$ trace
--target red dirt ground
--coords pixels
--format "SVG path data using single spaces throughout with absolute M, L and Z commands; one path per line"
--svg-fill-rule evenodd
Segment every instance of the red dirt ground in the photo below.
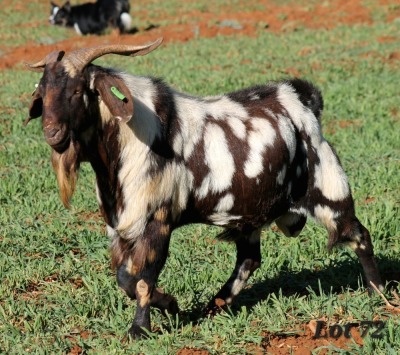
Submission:
M 369 24 L 373 23 L 372 12 L 372 7 L 366 7 L 363 1 L 359 0 L 348 1 L 344 0 L 327 1 L 307 7 L 294 5 L 278 5 L 271 1 L 255 1 L 260 7 L 264 6 L 265 10 L 247 12 L 235 12 L 228 6 L 223 13 L 218 14 L 198 11 L 188 14 L 182 14 L 182 23 L 165 26 L 156 26 L 161 20 L 165 23 L 168 19 L 175 20 L 170 16 L 166 15 L 161 18 L 155 18 L 144 11 L 135 13 L 135 18 L 144 18 L 157 27 L 147 30 L 139 30 L 136 34 L 120 35 L 116 32 L 102 36 L 88 36 L 84 37 L 76 36 L 56 43 L 47 45 L 41 44 L 26 45 L 9 50 L 0 45 L 0 49 L 6 53 L 0 57 L 0 70 L 13 67 L 24 62 L 34 62 L 41 59 L 50 52 L 56 50 L 62 50 L 66 51 L 74 49 L 108 43 L 144 44 L 159 37 L 164 37 L 164 43 L 189 41 L 197 36 L 204 37 L 213 37 L 219 35 L 228 35 L 237 34 L 245 36 L 256 36 L 258 31 L 263 30 L 273 32 L 292 31 L 297 28 L 304 27 L 318 29 L 329 29 L 342 24 L 352 25 L 359 24 Z M 380 0 L 380 5 L 387 15 L 387 22 L 400 17 L 400 8 L 392 6 L 389 12 L 389 6 L 397 1 Z M 240 24 L 242 28 L 238 29 L 233 28 L 232 24 L 223 25 L 226 20 L 233 21 Z M 24 5 L 19 5 L 19 11 L 24 11 Z M 34 27 L 36 23 L 29 23 L 25 25 Z M 43 20 L 47 23 L 47 13 Z M 18 31 L 17 25 L 14 31 Z M 65 31 L 74 31 L 69 29 Z
M 273 334 L 267 334 L 264 339 L 263 346 L 265 350 L 271 353 L 279 355 L 288 354 L 305 355 L 311 354 L 311 351 L 321 347 L 327 347 L 331 345 L 337 348 L 346 350 L 350 344 L 356 343 L 362 347 L 363 341 L 357 328 L 351 328 L 350 334 L 352 335 L 350 339 L 342 336 L 337 339 L 329 337 L 327 338 L 322 337 L 314 340 L 315 328 L 311 321 L 308 325 L 304 325 L 301 333 L 300 331 L 298 336 L 292 336 L 286 337 Z M 321 349 L 320 354 L 328 354 L 328 349 Z M 326 329 L 325 328 L 322 334 L 325 334 Z
M 248 3 L 257 3 L 260 7 L 264 6 L 264 10 L 240 12 L 235 12 L 228 6 L 223 13 L 197 12 L 183 14 L 181 23 L 164 26 L 157 26 L 161 22 L 165 23 L 175 20 L 167 15 L 155 19 L 151 14 L 144 11 L 135 13 L 135 17 L 145 19 L 157 27 L 147 30 L 139 30 L 136 34 L 120 35 L 114 32 L 103 36 L 91 36 L 81 37 L 77 35 L 71 38 L 49 45 L 30 44 L 11 49 L 6 48 L 0 44 L 0 49 L 4 54 L 0 58 L 0 71 L 27 62 L 31 63 L 41 59 L 50 52 L 56 50 L 62 50 L 66 51 L 84 47 L 110 43 L 143 44 L 160 37 L 164 37 L 164 43 L 189 41 L 197 37 L 213 37 L 219 35 L 231 35 L 256 36 L 259 31 L 281 32 L 292 31 L 302 27 L 317 29 L 331 29 L 338 25 L 373 24 L 373 6 L 366 6 L 364 1 L 358 0 L 341 0 L 325 1 L 315 5 L 310 5 L 307 10 L 304 6 L 292 5 L 279 5 L 275 2 L 264 0 L 249 0 Z M 362 339 L 355 327 L 351 332 L 352 338 L 348 339 L 343 336 L 337 339 L 329 338 L 313 339 L 315 325 L 311 322 L 298 331 L 298 335 L 286 336 L 267 333 L 263 334 L 264 340 L 260 346 L 248 345 L 246 352 L 254 354 L 265 354 L 266 352 L 276 354 L 310 354 L 313 349 L 331 344 L 342 349 L 346 349 L 348 344 L 356 343 L 362 346 Z M 400 6 L 391 6 L 396 4 L 400 5 L 400 0 L 380 0 L 378 5 L 386 17 L 386 21 L 390 22 L 400 17 Z M 184 348 L 179 351 L 178 355 L 205 355 L 210 353 L 206 350 Z M 235 29 L 232 25 L 221 26 L 227 19 L 241 25 L 241 29 Z M 379 41 L 390 41 L 398 39 L 388 34 L 386 38 L 380 38 Z M 71 350 L 71 354 L 79 354 L 83 350 L 76 346 Z M 19 4 L 17 10 L 22 11 L 26 10 L 26 6 Z M 400 52 L 395 52 L 392 59 L 400 59 Z M 34 27 L 39 24 L 29 23 L 25 25 Z M 13 1 L 8 0 L 11 6 L 17 7 Z M 322 350 L 320 354 L 327 353 L 327 350 Z M 47 22 L 47 12 L 43 21 Z M 19 30 L 16 24 L 15 32 Z

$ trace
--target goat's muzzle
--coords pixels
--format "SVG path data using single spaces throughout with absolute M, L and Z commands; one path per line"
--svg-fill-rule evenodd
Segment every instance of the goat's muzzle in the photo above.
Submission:
M 43 127 L 44 135 L 47 143 L 55 150 L 61 154 L 69 145 L 70 136 L 66 126 L 64 125 L 60 125 L 56 126 L 54 124 L 48 125 Z

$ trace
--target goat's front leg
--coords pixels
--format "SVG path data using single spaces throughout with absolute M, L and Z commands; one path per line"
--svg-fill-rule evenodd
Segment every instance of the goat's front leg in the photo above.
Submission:
M 219 312 L 219 311 L 232 303 L 233 299 L 243 288 L 249 278 L 257 268 L 259 268 L 261 262 L 260 241 L 261 229 L 253 231 L 250 235 L 244 235 L 238 231 L 234 231 L 239 234 L 235 239 L 237 251 L 237 259 L 235 267 L 231 276 L 221 289 L 208 304 L 205 310 L 205 314 L 212 316 Z
M 325 205 L 321 202 L 314 210 L 314 217 L 321 222 L 325 226 L 329 233 L 328 249 L 330 250 L 335 246 L 344 245 L 348 245 L 354 250 L 360 261 L 365 275 L 369 292 L 373 291 L 371 282 L 375 284 L 380 290 L 384 289 L 380 274 L 375 260 L 372 242 L 369 232 L 359 221 L 355 214 L 354 205 L 351 195 L 341 201 L 336 203 L 325 201 Z
M 139 242 L 140 246 L 134 253 L 133 258 L 134 261 L 140 252 L 139 258 L 145 255 L 145 260 L 143 260 L 143 265 L 134 265 L 134 271 L 139 266 L 139 272 L 135 275 L 137 280 L 134 291 L 137 302 L 136 312 L 129 333 L 134 338 L 141 337 L 144 333 L 144 329 L 150 330 L 150 309 L 153 298 L 154 303 L 159 303 L 159 292 L 155 290 L 157 280 L 163 266 L 164 266 L 167 254 L 169 241 L 169 236 L 145 232 L 143 240 Z M 165 299 L 161 296 L 161 300 Z
M 132 326 L 128 332 L 133 338 L 137 338 L 145 334 L 145 329 L 150 331 L 150 306 L 154 306 L 166 311 L 174 313 L 178 310 L 177 303 L 173 297 L 162 293 L 156 286 L 158 277 L 165 263 L 168 251 L 170 236 L 170 227 L 165 218 L 161 218 L 165 214 L 157 213 L 153 220 L 148 223 L 144 232 L 130 247 L 130 251 L 125 253 L 118 268 L 117 277 L 119 285 L 125 290 L 129 297 L 137 300 L 137 307 Z M 120 245 L 126 245 L 123 241 Z
M 345 219 L 340 220 L 339 227 L 338 237 L 330 236 L 330 239 L 336 239 L 338 243 L 347 243 L 355 252 L 358 257 L 363 268 L 368 288 L 370 293 L 374 291 L 371 282 L 382 291 L 384 288 L 374 255 L 372 241 L 368 230 L 360 223 L 358 219 L 354 216 L 350 221 Z
M 157 308 L 164 314 L 168 313 L 171 314 L 177 314 L 179 310 L 178 304 L 175 298 L 171 295 L 167 294 L 160 288 L 155 288 L 153 291 L 150 302 L 150 306 Z M 138 281 L 137 277 L 132 276 L 129 272 L 129 269 L 125 263 L 118 268 L 117 273 L 117 278 L 118 284 L 126 293 L 131 299 L 136 299 L 136 286 Z

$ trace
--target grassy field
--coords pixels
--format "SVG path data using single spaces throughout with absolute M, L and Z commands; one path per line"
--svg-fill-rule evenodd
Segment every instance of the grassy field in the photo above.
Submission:
M 17 67 L 0 71 L 0 351 L 9 354 L 39 353 L 144 354 L 174 354 L 195 349 L 214 354 L 260 354 L 271 351 L 267 342 L 275 337 L 303 337 L 305 325 L 312 320 L 325 319 L 328 324 L 358 322 L 364 320 L 384 320 L 385 326 L 379 339 L 366 335 L 361 346 L 350 340 L 345 351 L 335 341 L 322 343 L 312 350 L 316 353 L 398 354 L 400 350 L 400 315 L 385 310 L 379 296 L 368 297 L 361 275 L 361 266 L 348 248 L 326 252 L 327 232 L 310 221 L 299 238 L 288 239 L 275 229 L 265 231 L 262 241 L 263 264 L 237 299 L 231 310 L 210 320 L 201 317 L 201 309 L 229 276 L 236 260 L 233 245 L 213 240 L 219 228 L 191 224 L 174 232 L 168 260 L 158 284 L 177 297 L 182 312 L 175 318 L 166 318 L 152 310 L 153 333 L 147 339 L 135 342 L 121 342 L 129 328 L 135 305 L 118 288 L 110 266 L 107 238 L 103 222 L 99 215 L 94 190 L 94 175 L 88 166 L 83 166 L 71 211 L 61 205 L 49 158 L 50 149 L 44 142 L 39 119 L 23 128 L 22 123 L 27 116 L 31 93 L 40 75 Z M 237 35 L 195 39 L 185 43 L 168 43 L 146 57 L 133 59 L 110 56 L 97 61 L 102 64 L 119 67 L 130 72 L 162 77 L 177 89 L 200 95 L 217 94 L 273 79 L 296 75 L 311 80 L 321 88 L 326 103 L 322 121 L 326 138 L 335 146 L 350 180 L 360 220 L 371 232 L 380 269 L 392 288 L 400 290 L 400 205 L 399 44 L 400 40 L 399 21 L 386 22 L 381 9 L 374 13 L 374 21 L 367 25 L 340 25 L 330 30 L 301 28 L 275 33 L 262 29 L 253 37 Z M 39 42 L 46 38 L 56 41 L 62 38 L 61 28 L 46 36 L 45 25 L 39 23 L 37 30 L 10 34 L 1 48 L 24 45 L 30 41 Z M 7 9 L 1 16 L 2 22 L 16 23 L 22 14 Z M 163 5 L 170 15 L 183 12 L 178 1 L 165 1 Z M 208 11 L 207 1 L 198 1 L 196 7 L 187 10 Z M 155 1 L 149 1 L 149 11 L 155 7 Z M 240 9 L 244 2 L 231 2 Z M 31 22 L 39 22 L 39 12 Z M 216 1 L 226 7 L 225 1 Z

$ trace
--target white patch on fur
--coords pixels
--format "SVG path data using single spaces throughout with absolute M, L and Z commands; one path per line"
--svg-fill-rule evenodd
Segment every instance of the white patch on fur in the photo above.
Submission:
M 232 117 L 247 118 L 248 114 L 245 108 L 240 104 L 236 102 L 231 100 L 228 96 L 220 96 L 217 101 L 212 97 L 208 99 L 207 104 L 207 112 L 212 118 L 217 119 L 229 119 Z
M 129 74 L 122 72 L 115 71 L 115 73 L 122 78 L 124 82 L 131 92 L 134 99 L 134 105 L 135 103 L 135 99 L 139 98 L 144 105 L 153 112 L 155 112 L 154 99 L 158 91 L 156 87 L 151 79 L 147 77 L 133 76 Z
M 318 120 L 310 109 L 304 106 L 299 99 L 293 87 L 286 83 L 283 83 L 278 86 L 277 95 L 279 101 L 281 105 L 285 108 L 296 127 L 300 130 L 303 130 L 310 136 L 312 145 L 317 148 L 322 140 L 322 136 Z
M 114 238 L 118 237 L 118 233 L 113 228 L 107 224 L 106 227 L 107 234 L 110 239 L 114 239 Z
M 247 281 L 250 276 L 250 270 L 245 269 L 243 268 L 245 267 L 241 266 L 238 273 L 238 276 L 234 281 L 232 285 L 231 292 L 231 298 L 227 300 L 228 304 L 232 302 L 233 297 L 239 294 L 246 284 Z
M 294 158 L 296 150 L 296 140 L 294 127 L 288 118 L 282 115 L 278 115 L 277 120 L 280 133 L 288 149 L 290 162 L 292 162 Z
M 264 167 L 263 156 L 265 152 L 265 148 L 274 144 L 276 136 L 276 133 L 270 122 L 268 120 L 260 118 L 253 118 L 251 121 L 252 129 L 249 133 L 248 142 L 250 150 L 249 155 L 244 165 L 244 171 L 246 176 L 250 178 L 255 178 L 263 171 Z
M 231 215 L 226 212 L 223 212 L 219 213 L 214 213 L 208 217 L 208 220 L 214 224 L 215 225 L 221 226 L 225 226 L 230 225 L 231 222 L 236 220 L 240 220 L 242 217 L 243 216 Z
M 327 206 L 323 206 L 319 204 L 314 208 L 314 213 L 315 219 L 316 219 L 321 223 L 330 231 L 336 230 L 336 224 L 335 219 L 340 215 Z
M 232 130 L 232 131 L 236 137 L 242 140 L 245 140 L 247 135 L 246 127 L 243 121 L 243 120 L 238 117 L 229 117 L 227 120 L 228 125 L 229 125 Z
M 73 26 L 75 30 L 78 35 L 83 35 L 79 27 L 78 23 L 74 23 L 74 26 Z
M 198 198 L 205 198 L 209 192 L 216 193 L 223 192 L 231 186 L 232 182 L 232 178 L 235 171 L 235 167 L 233 157 L 229 150 L 225 134 L 222 128 L 216 124 L 212 123 L 208 123 L 205 129 L 204 138 L 205 162 L 211 171 L 204 179 L 200 188 L 196 193 Z
M 249 99 L 252 101 L 256 101 L 260 99 L 260 96 L 258 94 L 254 93 L 253 93 L 249 95 Z
M 244 265 L 243 265 L 239 268 L 237 277 L 233 282 L 231 288 L 230 295 L 231 296 L 226 298 L 226 300 L 225 300 L 227 304 L 231 304 L 234 297 L 239 294 L 246 284 L 248 279 L 249 279 L 251 272 L 251 270 L 246 269 Z M 249 238 L 249 242 L 255 244 L 253 243 L 258 243 L 260 239 L 262 229 L 260 228 L 253 232 Z
M 178 177 L 175 188 L 172 195 L 172 202 L 173 200 L 172 209 L 172 217 L 175 222 L 179 218 L 180 214 L 186 207 L 189 196 L 190 191 L 192 191 L 193 187 L 194 178 L 192 173 L 186 169 L 184 165 L 180 164 L 178 171 Z
M 133 119 L 126 123 L 119 123 L 115 121 L 104 103 L 100 101 L 100 109 L 103 123 L 112 122 L 119 125 L 120 131 L 119 138 L 121 166 L 118 176 L 122 189 L 124 208 L 117 212 L 117 224 L 114 229 L 122 238 L 134 240 L 144 232 L 148 219 L 160 205 L 168 200 L 172 200 L 172 215 L 175 220 L 187 204 L 188 196 L 193 184 L 193 175 L 181 164 L 173 161 L 165 165 L 163 169 L 159 169 L 151 151 L 150 146 L 161 132 L 161 123 L 155 112 L 154 99 L 157 90 L 149 78 L 131 76 L 127 74 L 118 73 L 130 90 L 134 99 L 134 112 Z M 148 173 L 152 170 L 153 174 Z
M 129 13 L 123 12 L 125 13 L 121 13 L 120 18 L 122 25 L 123 23 L 124 29 L 125 31 L 129 31 L 131 27 L 131 23 L 132 21 L 131 17 Z
M 300 176 L 302 172 L 302 170 L 300 166 L 297 166 L 296 171 L 296 177 L 300 177 Z
M 320 164 L 315 166 L 315 187 L 320 189 L 323 195 L 327 198 L 333 201 L 337 201 L 346 198 L 349 194 L 350 190 L 348 185 L 347 178 L 343 170 L 329 145 L 322 137 L 318 120 L 311 111 L 301 103 L 293 88 L 287 84 L 281 84 L 278 88 L 278 98 L 280 102 L 285 108 L 289 114 L 293 122 L 299 130 L 303 130 L 307 133 L 311 140 L 312 149 L 316 151 L 320 159 Z
M 180 125 L 180 132 L 174 137 L 173 148 L 176 153 L 183 155 L 185 160 L 189 159 L 195 147 L 202 137 L 205 124 L 209 118 L 216 120 L 226 120 L 235 135 L 241 139 L 245 138 L 245 127 L 242 121 L 248 118 L 247 112 L 243 106 L 231 100 L 226 95 L 201 98 L 197 98 L 175 92 L 176 107 Z
M 232 208 L 234 205 L 234 198 L 233 194 L 229 193 L 220 199 L 218 203 L 214 209 L 214 211 L 219 212 L 227 212 L 232 209 Z
M 147 194 L 151 191 L 147 191 L 151 182 L 147 175 L 152 165 L 149 145 L 137 138 L 133 130 L 129 127 L 122 124 L 120 126 L 120 143 L 122 148 L 121 155 L 121 168 L 118 175 L 122 188 L 125 208 L 119 212 L 118 221 L 116 228 L 120 235 L 127 239 L 135 239 L 142 234 L 145 228 L 147 221 L 148 208 L 150 203 L 149 198 L 153 198 Z M 128 122 L 135 122 L 134 118 Z
M 196 196 L 199 198 L 204 198 L 208 193 L 210 189 L 211 179 L 211 174 L 207 174 L 204 178 L 201 185 L 199 189 L 196 190 Z
M 100 196 L 100 192 L 97 181 L 96 182 L 95 186 L 96 198 L 100 208 L 101 206 L 102 208 L 103 204 Z
M 172 144 L 172 148 L 174 151 L 176 153 L 180 155 L 181 154 L 183 154 L 183 138 L 179 131 L 177 134 L 175 134 Z
M 49 18 L 49 21 L 53 26 L 55 23 L 54 19 L 59 10 L 59 7 L 58 6 L 54 6 L 52 10 L 52 13 Z
M 273 119 L 277 120 L 277 117 L 273 111 L 267 107 L 266 107 L 264 108 L 263 109 L 263 110 L 266 114 L 272 118 L 275 118 Z
M 83 99 L 85 107 L 86 108 L 88 108 L 89 104 L 89 101 L 88 97 L 86 93 L 83 94 Z
M 283 185 L 285 177 L 286 177 L 286 173 L 287 167 L 285 164 L 279 172 L 278 172 L 276 180 L 278 185 Z
M 108 123 L 111 122 L 115 121 L 113 116 L 104 102 L 102 101 L 100 95 L 98 99 L 99 101 L 99 105 L 101 120 L 101 124 L 102 122 L 103 126 Z
M 315 166 L 315 187 L 321 190 L 323 196 L 333 201 L 338 201 L 344 199 L 349 195 L 350 191 L 347 178 L 328 142 L 323 141 L 320 146 L 317 152 L 321 163 Z
M 174 137 L 173 148 L 176 153 L 183 155 L 184 159 L 187 160 L 191 155 L 195 147 L 198 143 L 202 136 L 205 122 L 206 110 L 204 103 L 196 99 L 197 98 L 183 96 L 176 93 L 175 97 L 177 114 L 179 118 L 180 126 L 180 132 Z
M 297 208 L 290 208 L 289 211 L 290 212 L 298 214 L 304 216 L 308 216 L 309 214 L 309 213 L 304 207 L 301 207 Z
M 148 104 L 143 102 L 142 99 L 136 96 L 134 104 L 134 111 L 133 115 L 134 119 L 129 121 L 127 123 L 134 131 L 137 138 L 143 142 L 147 144 L 152 145 L 156 138 L 161 136 L 161 122 L 156 113 L 149 109 Z
M 128 163 L 123 159 L 119 177 L 123 190 L 125 209 L 119 214 L 118 223 L 116 229 L 120 236 L 124 238 L 133 240 L 142 235 L 145 229 L 147 222 L 156 209 L 163 203 L 172 199 L 172 216 L 175 221 L 178 218 L 181 212 L 186 207 L 189 192 L 192 188 L 193 178 L 183 165 L 175 162 L 168 163 L 165 167 L 156 174 L 150 178 L 146 173 L 152 165 L 151 156 L 145 153 L 146 158 L 142 159 L 137 163 Z M 142 155 L 137 155 L 131 157 L 129 162 Z
M 347 245 L 349 245 L 354 251 L 358 250 L 362 249 L 360 250 L 365 250 L 366 248 L 366 246 L 357 242 L 353 242 L 355 241 L 351 242 L 348 242 Z

